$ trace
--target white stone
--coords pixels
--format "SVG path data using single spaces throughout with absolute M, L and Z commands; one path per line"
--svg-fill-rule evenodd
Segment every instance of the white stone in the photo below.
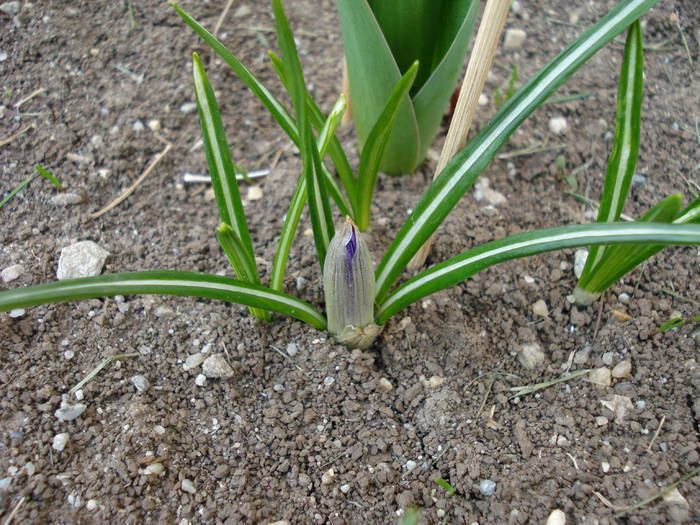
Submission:
M 136 120 L 132 125 L 132 127 L 133 131 L 137 132 L 137 133 L 142 131 L 146 128 L 141 120 Z
M 350 490 L 350 485 L 346 484 L 340 486 L 340 490 L 343 494 L 347 494 Z
M 160 131 L 161 127 L 159 120 L 155 119 L 153 119 L 148 121 L 147 125 L 151 130 L 155 132 Z
M 213 354 L 204 360 L 202 366 L 203 374 L 208 378 L 231 378 L 235 373 L 222 354 Z
M 612 377 L 619 379 L 628 378 L 631 376 L 632 365 L 630 361 L 625 360 L 620 362 L 613 368 L 612 373 Z
M 542 317 L 548 316 L 548 309 L 547 305 L 544 300 L 537 300 L 532 306 L 532 310 L 535 315 Z
M 55 411 L 55 417 L 62 421 L 72 421 L 78 417 L 86 410 L 87 406 L 82 403 L 72 404 L 64 399 L 61 404 L 61 407 Z
M 630 301 L 630 297 L 628 293 L 623 292 L 618 295 L 618 299 L 622 304 L 626 304 Z
M 478 99 L 478 105 L 481 106 L 486 106 L 489 102 L 488 96 L 483 93 L 481 93 Z
M 336 380 L 332 377 L 329 376 L 325 378 L 323 382 L 326 387 L 332 386 L 335 381 Z
M 384 377 L 380 378 L 377 385 L 377 389 L 380 391 L 384 392 L 388 392 L 392 390 L 393 386 L 391 382 L 387 379 L 387 378 Z
M 611 377 L 611 372 L 607 367 L 602 367 L 592 370 L 588 375 L 588 379 L 590 382 L 600 386 L 606 387 L 610 386 L 612 382 Z
M 556 509 L 551 512 L 546 521 L 546 525 L 566 525 L 566 515 L 561 509 Z
M 24 267 L 20 264 L 15 264 L 3 269 L 0 273 L 0 275 L 5 283 L 8 283 L 20 277 L 25 271 Z
M 287 345 L 286 350 L 288 355 L 292 357 L 296 355 L 298 351 L 298 347 L 296 343 L 292 342 Z
M 205 356 L 201 353 L 197 352 L 199 353 L 192 354 L 187 357 L 182 367 L 186 370 L 190 370 L 198 367 L 205 360 Z
M 19 309 L 14 309 L 10 310 L 9 315 L 9 317 L 14 319 L 22 317 L 26 312 L 24 308 L 17 308 Z
M 195 384 L 200 387 L 203 387 L 206 383 L 207 377 L 203 374 L 198 374 L 195 379 Z
M 601 464 L 601 469 L 603 472 L 604 473 L 608 473 L 610 469 L 610 465 L 608 462 L 604 461 Z
M 480 482 L 479 488 L 481 493 L 485 496 L 491 496 L 495 494 L 496 488 L 496 482 L 487 479 Z
M 11 475 L 10 477 L 7 477 L 0 479 L 0 490 L 5 491 L 9 489 L 12 479 Z
M 18 14 L 20 6 L 20 1 L 10 1 L 0 4 L 0 10 L 8 15 L 13 16 Z
M 68 442 L 70 437 L 70 433 L 60 433 L 55 435 L 52 442 L 52 448 L 59 452 L 63 451 Z
M 332 483 L 335 476 L 334 468 L 333 470 L 332 468 L 322 474 L 321 479 L 321 484 L 326 486 L 331 484 Z
M 527 35 L 525 31 L 521 29 L 515 28 L 508 28 L 506 31 L 504 41 L 504 50 L 516 50 L 520 49 L 523 45 L 526 39 Z
M 549 128 L 551 132 L 557 135 L 564 133 L 568 127 L 568 124 L 566 118 L 562 116 L 558 116 L 556 117 L 552 117 L 549 122 Z
M 159 476 L 165 471 L 163 464 L 158 462 L 154 462 L 147 466 L 144 470 L 144 474 L 148 475 L 152 475 Z
M 260 186 L 255 185 L 257 186 L 253 186 L 249 187 L 247 194 L 247 199 L 250 201 L 254 201 L 262 199 L 263 195 L 263 192 Z
M 150 386 L 150 382 L 145 376 L 141 375 L 135 375 L 129 379 L 139 392 L 144 392 L 148 390 Z
M 412 460 L 409 460 L 405 463 L 404 468 L 409 472 L 413 470 L 417 467 L 417 463 L 416 462 Z
M 65 207 L 73 205 L 79 204 L 85 201 L 85 195 L 81 193 L 76 193 L 67 192 L 54 195 L 51 199 L 52 204 Z
M 251 14 L 252 10 L 248 5 L 242 4 L 237 9 L 234 13 L 234 18 L 239 18 L 247 16 Z
M 62 249 L 58 264 L 57 277 L 60 280 L 100 275 L 109 252 L 92 241 L 81 241 Z
M 602 356 L 602 361 L 606 366 L 610 366 L 613 362 L 614 356 L 613 352 L 605 352 Z
M 422 381 L 423 386 L 427 388 L 436 388 L 440 386 L 444 383 L 444 378 L 439 376 L 432 376 L 428 379 Z
M 196 494 L 196 489 L 192 481 L 188 479 L 183 479 L 181 482 L 181 489 L 185 492 L 192 494 Z
M 580 277 L 584 268 L 588 254 L 588 249 L 576 249 L 574 257 L 574 274 L 578 280 Z
M 89 511 L 93 511 L 97 509 L 98 505 L 97 501 L 95 499 L 91 499 L 86 502 L 86 510 Z
M 181 105 L 179 109 L 184 114 L 189 114 L 193 112 L 197 109 L 197 104 L 193 102 L 189 102 Z
M 517 353 L 517 358 L 523 367 L 529 370 L 535 369 L 543 364 L 545 359 L 545 355 L 538 343 L 525 343 L 521 345 L 520 349 Z

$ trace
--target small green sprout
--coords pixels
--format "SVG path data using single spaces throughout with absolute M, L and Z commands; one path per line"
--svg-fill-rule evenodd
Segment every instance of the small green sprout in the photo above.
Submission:
M 446 491 L 448 496 L 452 496 L 455 492 L 455 488 L 448 482 L 442 478 L 440 477 L 439 477 L 434 480 L 437 485 L 438 485 Z

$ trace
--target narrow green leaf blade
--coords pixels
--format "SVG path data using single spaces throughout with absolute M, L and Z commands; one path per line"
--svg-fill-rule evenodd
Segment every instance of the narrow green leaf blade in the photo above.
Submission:
M 292 118 L 284 107 L 255 76 L 251 71 L 247 68 L 214 36 L 175 3 L 171 3 L 173 7 L 186 23 L 231 67 L 234 72 L 256 96 L 263 104 L 281 127 L 294 142 L 298 142 L 296 126 Z
M 629 28 L 621 66 L 618 84 L 615 137 L 608 162 L 600 207 L 596 222 L 613 222 L 619 220 L 631 183 L 637 160 L 640 140 L 641 114 L 643 99 L 643 79 L 644 63 L 642 33 L 640 21 L 636 20 Z M 600 261 L 606 249 L 603 245 L 591 248 L 579 282 L 585 283 Z
M 249 265 L 254 268 L 254 251 L 250 237 L 236 177 L 236 168 L 231 158 L 225 133 L 215 96 L 198 55 L 194 53 L 193 58 L 193 67 L 195 94 L 199 111 L 202 136 L 212 183 L 220 216 L 222 222 L 231 226 L 240 240 L 243 248 L 245 257 L 249 260 Z
M 689 245 L 700 245 L 700 225 L 675 225 L 652 223 L 607 223 L 601 224 L 567 226 L 540 230 L 512 235 L 474 248 L 422 272 L 399 287 L 385 300 L 380 303 L 376 316 L 376 324 L 383 324 L 396 312 L 428 295 L 449 287 L 466 279 L 485 268 L 507 260 L 539 254 L 544 252 L 581 246 L 626 243 L 636 244 L 643 243 Z
M 273 0 L 273 10 L 275 17 L 276 30 L 283 60 L 284 72 L 292 98 L 297 118 L 304 177 L 306 178 L 307 184 L 309 212 L 312 224 L 315 244 L 321 266 L 325 259 L 326 250 L 334 231 L 331 212 L 328 202 L 328 196 L 323 175 L 323 168 L 319 153 L 315 143 L 308 113 L 307 100 L 308 94 L 305 84 L 302 70 L 292 32 L 280 0 Z
M 319 329 L 325 329 L 326 323 L 324 316 L 309 304 L 297 298 L 257 285 L 226 277 L 203 273 L 176 271 L 146 271 L 123 273 L 61 281 L 0 292 L 0 311 L 29 307 L 42 304 L 119 295 L 144 294 L 157 294 L 201 297 L 235 303 L 288 315 L 310 324 Z
M 41 175 L 49 181 L 59 190 L 63 189 L 61 182 L 52 174 L 46 169 L 40 165 L 35 165 L 35 170 Z
M 373 127 L 365 143 L 361 153 L 360 164 L 358 171 L 358 190 L 357 225 L 362 232 L 369 227 L 372 200 L 376 179 L 385 150 L 395 125 L 401 104 L 407 96 L 416 77 L 418 69 L 418 61 L 414 63 L 394 87 L 384 108 Z
M 659 0 L 627 0 L 620 3 L 572 43 L 520 89 L 497 113 L 490 122 L 468 145 L 457 153 L 428 189 L 388 249 L 377 270 L 377 300 L 381 301 L 412 257 L 442 222 L 517 127 L 559 87 L 572 74 L 596 52 Z

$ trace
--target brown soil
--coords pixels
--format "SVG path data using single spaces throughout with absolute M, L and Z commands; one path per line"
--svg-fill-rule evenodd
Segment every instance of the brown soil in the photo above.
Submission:
M 566 300 L 574 284 L 571 251 L 503 264 L 415 305 L 391 320 L 370 352 L 347 351 L 324 334 L 287 318 L 260 325 L 242 307 L 202 300 L 153 296 L 96 300 L 31 308 L 19 319 L 0 313 L 0 476 L 9 486 L 0 492 L 0 517 L 19 523 L 272 523 L 395 523 L 400 509 L 420 505 L 425 523 L 543 523 L 553 508 L 563 509 L 570 523 L 616 523 L 600 495 L 617 507 L 637 503 L 689 472 L 700 463 L 698 325 L 652 335 L 673 313 L 698 314 L 698 248 L 668 249 L 618 284 L 592 308 L 579 311 Z M 39 178 L 1 210 L 0 269 L 22 263 L 26 272 L 8 288 L 53 280 L 60 249 L 77 240 L 92 239 L 111 253 L 104 272 L 165 268 L 218 272 L 229 271 L 212 235 L 218 220 L 204 185 L 182 185 L 182 174 L 206 170 L 195 113 L 182 114 L 180 105 L 193 101 L 189 54 L 202 51 L 224 112 L 235 160 L 248 169 L 268 167 L 279 152 L 279 163 L 261 185 L 264 197 L 246 204 L 263 273 L 269 272 L 281 220 L 299 169 L 298 155 L 261 106 L 221 62 L 206 51 L 165 2 L 22 1 L 17 17 L 0 15 L 2 94 L 1 141 L 31 125 L 32 129 L 0 147 L 3 195 L 29 175 L 37 162 L 51 169 L 71 191 L 84 191 L 88 201 L 68 208 L 52 203 L 56 190 Z M 597 198 L 610 145 L 620 44 L 602 50 L 560 91 L 594 93 L 590 97 L 543 107 L 514 135 L 504 153 L 541 143 L 567 148 L 495 161 L 485 174 L 508 201 L 490 209 L 468 193 L 438 233 L 432 263 L 478 243 L 521 230 L 591 220 L 591 210 L 564 194 L 569 185 L 552 169 L 557 155 L 565 155 L 569 170 L 588 165 L 576 173 L 578 192 Z M 688 0 L 663 2 L 646 17 L 647 66 L 642 149 L 638 169 L 646 181 L 633 187 L 626 213 L 637 216 L 661 197 L 677 191 L 688 197 L 697 189 L 698 129 L 698 5 Z M 569 2 L 525 3 L 506 25 L 525 29 L 529 37 L 520 52 L 501 52 L 486 92 L 491 102 L 479 110 L 478 127 L 494 112 L 493 92 L 517 62 L 522 82 L 581 31 L 569 22 L 586 26 L 612 6 L 610 1 L 585 2 L 573 18 Z M 287 1 L 314 96 L 329 109 L 340 85 L 341 43 L 332 1 Z M 236 1 L 219 34 L 280 97 L 265 52 L 275 44 L 269 5 Z M 413 177 L 380 178 L 371 243 L 378 257 L 428 182 L 429 167 Z M 696 477 L 678 487 L 689 508 L 658 500 L 628 514 L 620 523 L 690 522 L 700 516 L 700 483 Z M 566 368 L 611 367 L 624 359 L 632 362 L 632 375 L 603 388 L 581 378 L 512 400 L 508 387 L 558 378 Z M 319 306 L 321 296 L 311 237 L 300 234 L 292 254 L 287 289 Z M 64 394 L 107 356 L 129 352 L 140 356 L 111 363 L 82 389 L 87 410 L 74 421 L 60 422 L 54 415 Z M 156 118 L 173 148 L 125 203 L 94 221 L 85 219 L 131 184 L 164 146 L 146 124 Z M 196 352 L 224 352 L 237 375 L 195 386 L 198 370 L 183 370 L 184 359 Z M 520 366 L 514 351 L 526 342 L 541 344 L 546 363 L 532 372 Z M 182 6 L 212 28 L 225 3 L 187 1 Z M 625 395 L 632 406 L 621 421 L 600 402 Z M 552 136 L 547 122 L 560 114 L 570 123 L 564 137 Z M 151 389 L 139 393 L 129 379 L 138 374 L 150 379 Z M 52 450 L 53 437 L 61 432 L 71 434 L 64 451 Z M 692 56 L 692 66 L 672 17 L 677 13 Z M 532 305 L 541 298 L 550 309 L 547 317 L 533 315 Z M 433 481 L 441 476 L 457 489 L 451 497 Z M 163 463 L 162 476 L 143 473 L 151 462 Z M 479 491 L 482 480 L 496 482 L 495 495 Z M 379 379 L 386 378 L 394 389 L 383 391 Z M 252 13 L 235 16 L 244 4 Z

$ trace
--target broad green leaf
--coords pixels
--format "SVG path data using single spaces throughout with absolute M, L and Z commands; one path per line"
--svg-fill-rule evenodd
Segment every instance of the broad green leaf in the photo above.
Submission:
M 490 266 L 511 259 L 534 255 L 549 251 L 581 246 L 626 243 L 634 244 L 647 243 L 659 244 L 700 245 L 700 225 L 675 225 L 652 223 L 607 223 L 599 224 L 566 226 L 517 234 L 481 245 L 432 267 L 406 282 L 380 303 L 376 316 L 376 323 L 383 324 L 395 313 L 426 296 L 454 285 Z
M 519 90 L 497 113 L 486 127 L 464 148 L 457 153 L 428 189 L 388 249 L 377 270 L 377 300 L 381 301 L 416 252 L 444 220 L 456 204 L 490 162 L 515 129 L 583 64 L 597 51 L 655 4 L 659 0 L 625 0 L 612 9 L 608 14 L 586 31 L 548 64 Z
M 217 230 L 217 238 L 235 273 L 238 279 L 250 283 L 260 284 L 260 281 L 255 264 L 246 255 L 246 250 L 242 242 L 233 229 L 227 223 L 222 223 Z M 254 308 L 250 308 L 251 314 L 257 318 L 268 321 L 270 320 L 269 314 L 265 311 Z
M 288 315 L 310 324 L 319 329 L 325 329 L 326 323 L 324 316 L 309 304 L 297 298 L 257 285 L 226 277 L 202 273 L 178 271 L 146 271 L 123 273 L 60 281 L 0 292 L 0 311 L 29 307 L 42 304 L 119 295 L 144 294 L 159 294 L 201 297 L 235 303 Z
M 361 153 L 360 164 L 358 171 L 357 218 L 357 226 L 362 231 L 366 230 L 369 226 L 372 200 L 377 174 L 388 142 L 395 125 L 401 103 L 409 91 L 415 79 L 419 67 L 416 61 L 410 69 L 401 78 L 392 91 L 384 109 L 378 118 L 365 142 Z
M 598 214 L 597 222 L 613 222 L 619 220 L 629 189 L 635 169 L 639 147 L 641 123 L 641 111 L 643 100 L 643 81 L 644 63 L 641 25 L 638 19 L 629 27 L 618 84 L 615 136 L 611 153 L 608 161 L 601 202 Z M 606 249 L 604 246 L 591 248 L 579 282 L 586 282 L 601 260 Z
M 210 175 L 220 216 L 222 222 L 232 227 L 241 244 L 244 251 L 242 255 L 250 261 L 247 267 L 255 268 L 253 247 L 250 237 L 236 177 L 236 168 L 231 158 L 225 133 L 215 96 L 197 53 L 193 55 L 193 68 L 195 95 L 198 107 L 203 141 Z M 255 270 L 255 278 L 250 279 L 250 282 L 257 282 L 257 270 Z M 239 275 L 242 280 L 246 276 Z
M 401 73 L 367 0 L 337 0 L 337 4 L 348 72 L 351 102 L 356 131 L 361 150 L 379 116 L 384 108 L 392 90 L 401 78 Z M 389 147 L 389 151 L 396 153 L 390 157 L 388 153 L 381 167 L 382 171 L 393 174 L 400 174 L 412 172 L 420 160 L 418 156 L 421 149 L 420 138 L 416 116 L 408 94 L 401 106 Z
M 285 75 L 292 98 L 296 114 L 298 126 L 303 170 L 303 176 L 306 180 L 308 195 L 309 212 L 312 224 L 315 244 L 321 266 L 323 265 L 328 244 L 333 235 L 334 230 L 323 172 L 323 168 L 319 153 L 314 140 L 313 133 L 308 113 L 307 100 L 308 94 L 305 84 L 302 70 L 293 36 L 280 0 L 273 0 L 273 10 L 275 17 L 276 30 L 282 55 Z

